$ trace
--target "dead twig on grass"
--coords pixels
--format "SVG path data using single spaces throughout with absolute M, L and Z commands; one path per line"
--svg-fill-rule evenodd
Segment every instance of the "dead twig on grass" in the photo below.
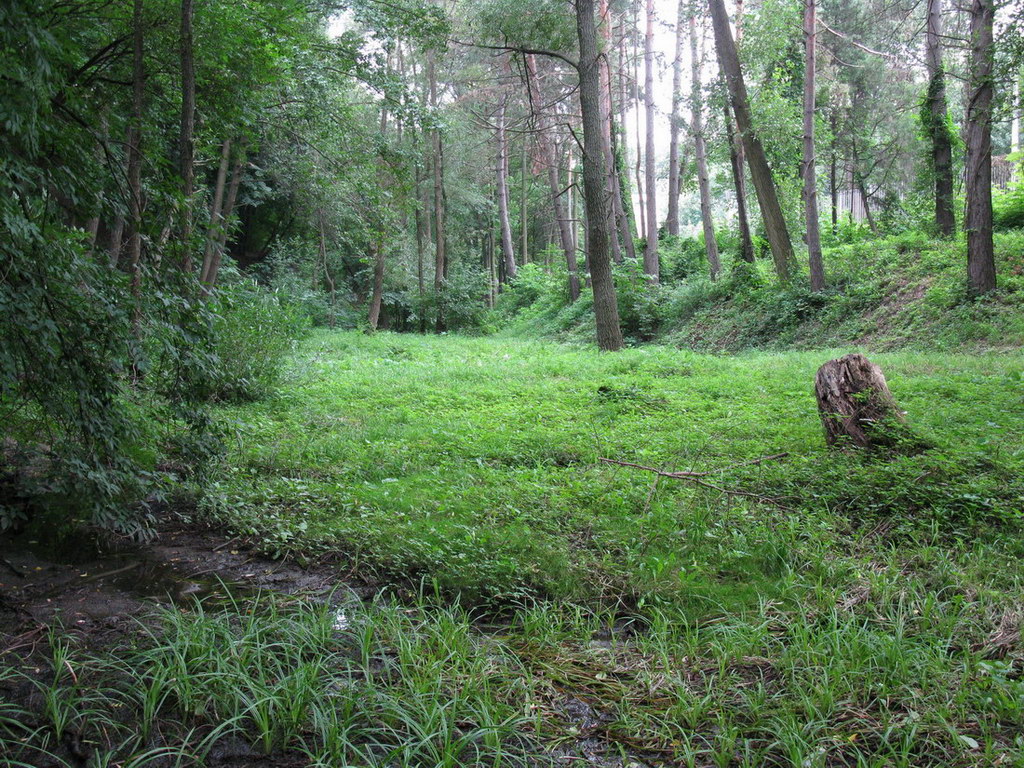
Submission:
M 654 473 L 661 477 L 684 480 L 705 488 L 711 489 L 730 496 L 739 496 L 751 498 L 762 502 L 771 504 L 785 510 L 790 509 L 773 497 L 753 492 L 727 488 L 708 482 L 704 478 L 725 472 L 732 469 L 745 466 L 759 465 L 767 461 L 778 460 L 788 456 L 788 452 L 782 452 L 747 461 L 736 463 L 712 470 L 704 471 L 689 471 L 667 472 L 657 468 L 619 460 L 601 457 L 598 461 L 609 464 L 634 468 Z

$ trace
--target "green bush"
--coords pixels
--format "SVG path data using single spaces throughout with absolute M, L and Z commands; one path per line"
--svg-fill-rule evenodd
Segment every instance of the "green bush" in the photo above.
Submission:
M 277 385 L 286 355 L 290 352 L 294 344 L 309 329 L 309 319 L 301 306 L 282 293 L 263 290 L 251 283 L 240 282 L 220 289 L 214 294 L 214 318 L 211 331 L 213 360 L 210 395 L 215 399 L 243 401 L 259 399 L 271 393 Z
M 1024 182 L 1018 182 L 1007 189 L 996 193 L 993 201 L 994 225 L 996 230 L 1001 231 L 1024 228 Z

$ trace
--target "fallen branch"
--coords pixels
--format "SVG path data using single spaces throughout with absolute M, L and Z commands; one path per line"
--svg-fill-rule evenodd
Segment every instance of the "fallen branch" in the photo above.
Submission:
M 652 472 L 660 476 L 678 479 L 689 479 L 706 477 L 714 474 L 718 474 L 738 467 L 756 465 L 769 461 L 782 459 L 788 456 L 787 451 L 776 454 L 770 455 L 747 461 L 736 463 L 712 470 L 699 472 L 690 471 L 668 472 L 651 467 L 629 462 L 606 458 L 600 458 L 600 462 L 616 465 L 630 467 Z
M 694 484 L 731 496 L 741 496 L 751 498 L 764 503 L 768 503 L 785 510 L 791 509 L 774 498 L 753 492 L 727 488 L 708 482 L 704 478 L 730 470 L 738 467 L 756 465 L 769 461 L 776 460 L 786 457 L 789 453 L 783 452 L 725 466 L 717 469 L 699 472 L 691 471 L 667 472 L 656 468 L 629 462 L 606 458 L 598 458 L 601 462 L 614 465 L 629 467 L 651 472 L 662 477 L 685 480 Z

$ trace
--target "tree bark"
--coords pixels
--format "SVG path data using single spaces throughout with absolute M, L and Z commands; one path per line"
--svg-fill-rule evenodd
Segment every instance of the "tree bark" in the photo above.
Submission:
M 600 59 L 601 101 L 603 132 L 602 136 L 607 176 L 606 187 L 610 202 L 609 209 L 610 247 L 613 260 L 617 263 L 622 262 L 622 251 L 619 239 L 616 235 L 619 219 L 616 190 L 618 185 L 612 147 L 612 114 L 611 81 L 609 50 L 610 46 L 610 26 L 608 0 L 599 0 L 598 15 L 598 24 L 603 44 L 603 55 Z
M 124 215 L 117 215 L 111 228 L 108 253 L 108 264 L 113 270 L 118 267 L 124 239 L 125 219 Z
M 743 162 L 738 139 L 734 131 L 730 107 L 727 98 L 723 104 L 724 123 L 730 150 L 730 162 L 736 199 L 738 224 L 740 236 L 740 258 L 749 263 L 754 263 L 755 257 L 748 217 Z
M 628 100 L 626 56 L 625 14 L 620 20 L 620 31 L 618 43 L 618 114 L 619 120 L 613 131 L 613 144 L 624 222 L 620 226 L 627 258 L 636 259 L 635 240 L 638 230 L 630 185 L 626 125 L 626 105 Z
M 981 295 L 996 289 L 996 277 L 993 244 L 993 223 L 991 177 L 991 133 L 993 86 L 993 37 L 994 7 L 993 0 L 973 0 L 971 11 L 970 41 L 971 45 L 970 73 L 966 133 L 966 208 L 965 227 L 967 231 L 968 269 L 968 289 L 974 295 Z
M 439 129 L 432 129 L 433 156 L 434 210 L 435 262 L 434 287 L 437 305 L 436 312 L 435 330 L 439 333 L 445 329 L 442 297 L 447 269 L 445 211 L 443 168 L 443 148 Z M 432 49 L 428 52 L 427 61 L 431 110 L 436 111 L 438 105 L 435 54 Z
M 816 374 L 815 389 L 819 412 L 824 429 L 826 442 L 829 446 L 867 448 L 892 447 L 905 440 L 908 436 L 905 419 L 890 392 L 881 369 L 861 354 L 852 354 L 830 361 L 821 366 Z
M 529 53 L 525 58 L 529 93 L 537 111 L 538 143 L 546 169 L 551 196 L 552 206 L 567 269 L 570 301 L 574 302 L 579 298 L 580 290 L 576 252 L 571 226 L 563 199 L 559 175 L 559 166 L 553 140 L 550 135 L 551 127 L 548 115 L 544 109 L 535 56 Z
M 328 263 L 325 216 L 323 209 L 318 209 L 319 252 L 321 264 L 324 273 L 324 277 L 328 284 L 330 313 L 328 319 L 328 324 L 330 328 L 335 328 L 336 312 L 336 285 Z
M 712 280 L 717 280 L 721 271 L 721 267 L 712 217 L 709 179 L 707 165 L 703 121 L 703 99 L 701 77 L 701 63 L 698 48 L 696 21 L 692 15 L 689 20 L 692 84 L 692 129 L 694 140 L 702 223 L 705 240 L 705 248 Z
M 851 176 L 854 188 L 860 195 L 862 204 L 869 228 L 873 234 L 877 234 L 877 226 L 874 219 L 872 211 L 865 181 L 860 169 L 859 155 L 855 138 L 852 134 L 850 137 L 851 147 Z M 852 220 L 853 202 L 853 197 L 851 194 L 851 218 Z
M 193 227 L 194 161 L 195 83 L 192 28 L 193 0 L 181 0 L 180 39 L 180 53 L 182 104 L 180 120 L 179 150 L 180 172 L 182 183 L 183 206 L 181 224 L 181 263 L 183 271 L 188 273 L 193 271 L 191 244 Z
M 220 227 L 204 282 L 210 289 L 217 284 L 219 271 L 226 248 L 229 231 L 229 224 L 236 202 L 245 158 L 241 154 L 235 161 L 224 205 L 223 213 L 220 219 Z
M 666 227 L 668 236 L 679 237 L 679 199 L 681 186 L 680 181 L 681 170 L 679 140 L 681 130 L 680 119 L 680 110 L 682 102 L 681 81 L 685 10 L 687 6 L 686 0 L 679 1 L 675 33 L 675 52 L 673 63 L 672 100 L 670 123 L 670 136 L 668 182 L 668 205 Z
M 130 200 L 129 216 L 131 225 L 128 248 L 130 276 L 130 288 L 133 299 L 132 328 L 136 338 L 141 337 L 141 320 L 142 312 L 141 301 L 142 191 L 141 179 L 142 155 L 141 151 L 145 81 L 144 58 L 143 0 L 134 0 L 133 16 L 132 123 L 129 141 L 128 181 Z
M 830 122 L 832 137 L 832 147 L 830 155 L 830 172 L 829 174 L 830 182 L 831 226 L 833 235 L 838 233 L 838 159 L 836 145 L 836 122 L 834 110 L 830 116 Z
M 654 130 L 655 107 L 654 102 L 654 60 L 653 51 L 654 29 L 654 0 L 646 0 L 646 23 L 644 52 L 645 68 L 645 163 L 647 235 L 644 254 L 644 271 L 655 283 L 660 280 L 660 269 L 658 249 L 658 232 Z
M 633 40 L 633 54 L 634 58 L 633 77 L 633 97 L 636 158 L 635 157 L 634 171 L 637 199 L 637 209 L 639 213 L 639 235 L 646 239 L 648 228 L 646 217 L 645 188 L 642 176 L 643 152 L 641 129 L 640 65 L 639 46 L 639 35 L 638 30 Z M 639 30 L 639 0 L 635 4 L 636 11 L 635 22 L 636 29 Z
M 826 288 L 821 246 L 816 173 L 814 132 L 815 92 L 816 0 L 804 0 L 804 24 L 805 62 L 803 108 L 803 160 L 802 167 L 806 230 L 811 288 L 818 293 Z
M 529 263 L 528 248 L 528 178 L 527 167 L 528 153 L 527 138 L 525 134 L 522 139 L 521 154 L 520 181 L 520 246 L 521 264 Z
M 719 62 L 727 83 L 733 108 L 769 242 L 772 252 L 776 273 L 781 281 L 789 281 L 793 256 L 792 246 L 772 175 L 763 147 L 753 128 L 747 93 L 743 79 L 737 50 L 731 34 L 723 0 L 709 0 Z
M 376 330 L 379 322 L 382 302 L 385 261 L 385 253 L 381 243 L 375 240 L 370 248 L 374 266 L 372 290 L 368 316 L 369 325 L 372 330 Z
M 424 252 L 425 248 L 424 213 L 426 209 L 422 191 L 423 175 L 418 161 L 415 165 L 415 187 L 416 203 L 414 211 L 414 217 L 416 252 L 416 271 L 418 306 L 418 314 L 420 321 L 420 332 L 425 332 L 423 312 L 425 291 L 424 272 Z
M 738 165 L 740 172 L 736 186 L 738 191 L 738 196 L 742 197 L 744 204 L 744 216 L 749 221 L 749 207 L 745 172 L 746 162 L 746 156 L 738 125 L 732 136 L 738 158 Z M 744 0 L 735 0 L 735 29 L 737 50 L 741 46 L 743 37 L 743 27 L 745 7 Z M 751 262 L 754 258 L 752 240 L 750 246 Z M 728 86 L 726 82 L 726 91 L 727 97 L 724 101 L 729 105 Z
M 926 42 L 926 56 L 928 75 L 928 123 L 926 131 L 931 140 L 932 168 L 934 179 L 936 228 L 941 237 L 951 237 L 955 232 L 952 150 L 952 138 L 947 119 L 947 103 L 942 49 L 941 0 L 928 0 Z
M 603 350 L 619 350 L 623 345 L 608 245 L 609 237 L 607 209 L 604 192 L 605 169 L 602 133 L 600 66 L 594 12 L 594 0 L 575 0 L 580 59 L 579 63 L 580 95 L 584 146 L 583 153 L 584 194 L 587 213 L 588 241 L 588 257 L 594 301 L 594 308 L 598 346 Z
M 508 151 L 505 127 L 505 103 L 499 106 L 496 118 L 497 153 L 496 174 L 499 222 L 506 279 L 510 281 L 515 279 L 517 272 L 509 213 L 509 203 L 507 177 L 508 173 Z
M 214 195 L 211 205 L 210 217 L 200 278 L 203 284 L 207 283 L 214 253 L 223 221 L 222 212 L 228 169 L 230 162 L 231 139 L 225 139 L 222 145 L 222 152 L 214 189 Z

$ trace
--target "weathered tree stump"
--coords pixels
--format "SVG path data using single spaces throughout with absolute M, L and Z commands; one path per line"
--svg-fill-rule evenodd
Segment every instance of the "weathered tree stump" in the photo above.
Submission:
M 899 409 L 888 387 L 881 369 L 861 354 L 850 354 L 826 363 L 819 368 L 815 381 L 816 398 L 828 445 L 837 447 L 880 448 L 906 447 L 915 452 L 922 448 L 921 440 L 914 438 L 907 425 L 904 413 Z

